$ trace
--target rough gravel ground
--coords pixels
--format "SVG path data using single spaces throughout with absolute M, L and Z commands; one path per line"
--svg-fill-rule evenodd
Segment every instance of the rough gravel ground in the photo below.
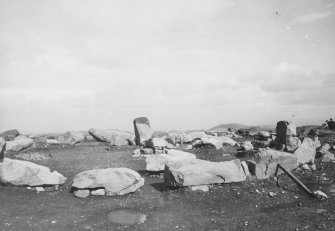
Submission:
M 46 149 L 30 150 L 25 152 L 43 153 L 53 157 L 47 160 L 35 162 L 49 167 L 53 170 L 57 170 L 68 178 L 67 183 L 60 187 L 59 191 L 38 193 L 28 190 L 24 187 L 0 186 L 0 224 L 1 230 L 164 230 L 335 230 L 335 195 L 330 196 L 335 177 L 334 163 L 323 163 L 319 160 L 316 161 L 317 171 L 298 170 L 293 173 L 310 187 L 315 188 L 319 187 L 331 197 L 326 200 L 310 198 L 293 183 L 287 176 L 281 175 L 278 180 L 281 187 L 277 187 L 275 179 L 270 179 L 261 181 L 251 180 L 239 183 L 216 185 L 211 186 L 209 192 L 193 191 L 188 188 L 173 189 L 164 187 L 162 174 L 151 175 L 144 171 L 145 167 L 144 159 L 131 159 L 131 153 L 136 147 L 107 150 L 107 146 L 91 142 L 72 147 L 52 146 Z M 75 174 L 90 169 L 109 167 L 127 167 L 140 172 L 145 179 L 145 185 L 137 192 L 122 196 L 111 197 L 105 196 L 83 198 L 75 198 L 70 187 Z M 127 226 L 109 223 L 106 217 L 107 210 L 118 208 L 134 208 L 144 213 L 149 217 L 143 224 Z M 228 160 L 236 158 L 237 152 L 234 147 L 225 147 L 219 151 L 208 149 L 191 150 L 198 158 L 216 161 Z M 251 154 L 244 156 L 237 155 L 242 159 L 250 158 Z M 276 194 L 269 197 L 270 191 Z M 221 154 L 233 154 L 224 156 Z

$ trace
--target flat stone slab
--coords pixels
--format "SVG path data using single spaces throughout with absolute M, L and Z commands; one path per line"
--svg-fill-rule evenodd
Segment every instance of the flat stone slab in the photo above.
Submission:
M 149 171 L 162 171 L 166 168 L 165 167 L 166 164 L 178 161 L 187 161 L 196 159 L 196 157 L 194 154 L 177 150 L 167 150 L 167 154 L 159 154 L 151 155 L 146 158 L 146 170 Z
M 305 137 L 301 145 L 295 150 L 294 155 L 297 157 L 299 166 L 300 165 L 302 165 L 306 163 L 314 163 L 316 153 L 316 149 L 321 146 L 321 144 L 319 140 L 316 138 L 314 141 L 313 139 L 309 137 Z
M 168 163 L 164 171 L 164 176 L 165 184 L 176 187 L 185 186 L 202 185 L 222 183 L 240 182 L 246 180 L 246 176 L 239 160 L 235 160 L 222 162 L 213 162 L 197 159 L 184 162 L 181 161 Z
M 4 158 L 3 162 L 0 165 L 0 182 L 11 184 L 17 186 L 29 185 L 29 186 L 52 185 L 60 185 L 65 183 L 67 177 L 65 177 L 56 171 L 51 172 L 49 168 L 44 166 L 39 165 L 28 161 L 17 160 L 8 158 Z
M 126 168 L 107 168 L 105 169 L 95 169 L 82 172 L 76 175 L 73 180 L 72 187 L 80 189 L 89 189 L 104 188 L 107 195 L 122 195 L 136 191 L 139 188 L 144 185 L 144 179 L 140 175 L 140 174 L 133 170 Z

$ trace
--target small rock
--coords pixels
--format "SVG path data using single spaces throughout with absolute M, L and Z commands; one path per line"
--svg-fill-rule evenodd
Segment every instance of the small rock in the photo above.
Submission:
M 36 193 L 43 192 L 46 190 L 42 187 L 35 187 L 35 190 L 38 192 Z
M 323 192 L 319 190 L 312 192 L 317 196 L 321 197 L 322 198 L 328 198 L 328 196 Z
M 304 164 L 304 166 L 303 164 L 301 168 L 305 170 L 310 170 L 309 166 L 307 165 L 309 164 Z
M 313 164 L 309 166 L 311 167 L 310 168 L 314 171 L 316 170 L 316 166 L 317 165 Z
M 275 196 L 276 194 L 272 192 L 270 192 L 267 194 L 271 197 Z
M 89 196 L 90 195 L 90 191 L 88 190 L 78 190 L 74 192 L 74 193 L 76 197 L 85 198 Z
M 208 192 L 209 191 L 209 187 L 206 185 L 198 185 L 196 186 L 192 186 L 191 189 L 193 191 L 201 191 Z
M 105 190 L 103 189 L 96 189 L 98 190 L 93 190 L 91 193 L 91 195 L 98 196 L 102 196 L 106 194 Z

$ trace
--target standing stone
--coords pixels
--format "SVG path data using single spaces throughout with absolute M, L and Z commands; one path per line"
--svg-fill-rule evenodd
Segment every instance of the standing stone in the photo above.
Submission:
M 6 142 L 1 136 L 0 139 L 0 161 L 1 163 L 4 158 L 4 154 L 6 150 Z
M 221 183 L 241 182 L 246 180 L 246 176 L 241 165 L 240 161 L 236 159 L 231 161 L 219 162 L 213 162 L 197 159 L 189 161 L 181 161 L 169 163 L 166 164 L 164 172 L 164 176 L 165 184 L 176 187 L 184 186 L 203 185 Z
M 13 139 L 19 135 L 19 131 L 16 129 L 11 129 L 13 130 L 8 130 L 4 132 L 0 135 L 5 141 L 10 141 L 15 140 Z
M 287 121 L 280 121 L 277 123 L 276 130 L 276 136 L 275 145 L 278 150 L 294 151 L 300 144 L 298 140 L 298 139 L 293 138 L 296 136 L 296 127 L 295 123 Z
M 133 121 L 135 133 L 135 141 L 136 145 L 145 145 L 145 142 L 152 138 L 153 135 L 148 118 L 144 117 L 138 117 Z
M 321 144 L 317 137 L 313 141 L 313 139 L 309 137 L 305 137 L 302 143 L 297 150 L 295 150 L 294 154 L 297 158 L 298 160 L 298 164 L 301 165 L 307 163 L 314 163 L 316 153 L 316 149 L 321 146 Z

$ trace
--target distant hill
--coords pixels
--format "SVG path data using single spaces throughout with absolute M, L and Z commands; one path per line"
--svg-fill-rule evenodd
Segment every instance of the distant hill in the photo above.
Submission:
M 249 126 L 245 125 L 236 123 L 230 123 L 226 124 L 221 124 L 214 127 L 208 130 L 211 131 L 226 130 L 229 128 L 235 129 L 237 130 L 242 128 L 246 128 Z
M 245 125 L 237 123 L 230 123 L 226 124 L 221 124 L 214 127 L 208 130 L 209 131 L 213 131 L 226 130 L 229 128 L 231 128 L 237 130 L 242 129 L 255 130 L 259 131 L 264 130 L 266 131 L 271 130 L 275 130 L 275 125 L 269 125 L 253 126 Z

